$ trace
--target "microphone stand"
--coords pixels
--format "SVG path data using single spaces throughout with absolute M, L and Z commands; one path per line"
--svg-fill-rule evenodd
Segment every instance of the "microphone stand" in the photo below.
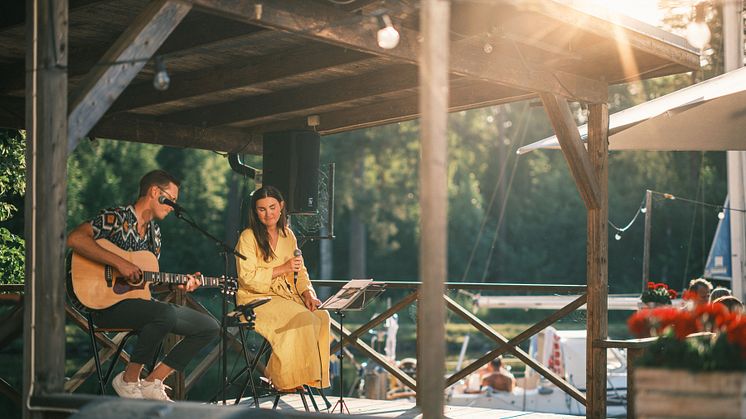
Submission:
M 227 290 L 224 286 L 222 300 L 221 333 L 220 347 L 221 361 L 220 375 L 221 379 L 221 396 L 223 405 L 226 405 L 226 399 L 225 395 L 227 379 L 227 334 L 228 334 L 226 321 L 227 313 Z M 231 254 L 246 261 L 246 257 L 225 243 L 208 232 L 189 218 L 185 217 L 182 213 L 182 210 L 174 209 L 175 216 L 211 240 L 221 249 L 219 253 L 223 255 L 224 261 L 224 279 L 228 279 L 228 255 Z

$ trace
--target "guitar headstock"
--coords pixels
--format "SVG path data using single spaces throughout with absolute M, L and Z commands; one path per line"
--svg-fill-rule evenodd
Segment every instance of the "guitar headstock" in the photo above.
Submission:
M 220 285 L 219 287 L 222 293 L 229 295 L 235 295 L 238 289 L 238 282 L 236 278 L 231 277 L 221 276 L 220 279 Z

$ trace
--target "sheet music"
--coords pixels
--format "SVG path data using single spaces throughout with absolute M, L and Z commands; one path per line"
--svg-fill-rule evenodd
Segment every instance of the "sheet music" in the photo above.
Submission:
M 343 309 L 349 306 L 353 301 L 357 299 L 366 288 L 373 283 L 373 279 L 353 279 L 343 286 L 339 291 L 324 302 L 318 307 L 321 309 L 332 310 Z

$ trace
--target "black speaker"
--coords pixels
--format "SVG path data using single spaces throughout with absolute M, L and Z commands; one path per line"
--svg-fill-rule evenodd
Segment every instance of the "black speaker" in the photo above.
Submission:
M 272 132 L 263 134 L 263 185 L 270 185 L 278 188 L 285 198 L 288 214 L 316 214 L 318 207 L 318 191 L 320 140 L 320 136 L 317 132 L 305 130 L 292 130 L 288 131 Z

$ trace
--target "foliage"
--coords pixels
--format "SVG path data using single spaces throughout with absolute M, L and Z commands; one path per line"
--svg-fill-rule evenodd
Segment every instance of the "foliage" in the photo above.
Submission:
M 646 290 L 641 294 L 641 301 L 644 303 L 654 303 L 664 305 L 671 305 L 671 300 L 677 297 L 677 293 L 674 289 L 670 289 L 666 283 L 660 283 L 648 282 Z
M 631 332 L 637 337 L 656 336 L 660 337 L 643 353 L 637 365 L 674 369 L 686 369 L 694 371 L 723 371 L 746 370 L 746 316 L 739 312 L 729 312 L 725 306 L 719 303 L 695 305 L 690 302 L 686 308 L 663 307 L 640 310 L 629 318 L 628 325 Z
M 25 193 L 25 136 L 18 131 L 0 130 L 0 223 L 7 222 L 13 218 L 18 209 L 13 202 L 20 201 Z M 22 283 L 24 278 L 25 252 L 24 240 L 6 227 L 0 226 L 0 274 L 0 283 Z

